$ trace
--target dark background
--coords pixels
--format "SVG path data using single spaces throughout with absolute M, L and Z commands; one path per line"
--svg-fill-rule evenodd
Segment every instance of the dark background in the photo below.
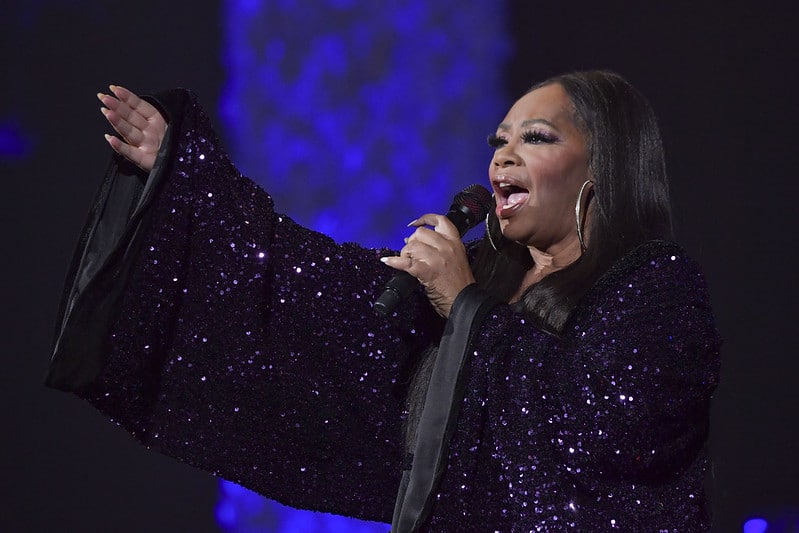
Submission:
M 718 531 L 740 531 L 745 518 L 799 509 L 799 440 L 796 429 L 799 408 L 796 318 L 797 287 L 796 156 L 797 19 L 790 8 L 778 9 L 762 3 L 717 8 L 677 5 L 543 3 L 512 1 L 509 23 L 516 50 L 507 68 L 508 103 L 534 81 L 576 68 L 610 68 L 623 74 L 648 96 L 660 117 L 672 181 L 678 238 L 705 267 L 724 341 L 722 383 L 714 402 L 712 444 L 715 463 L 713 495 Z M 78 232 L 109 155 L 101 135 L 106 131 L 94 94 L 112 83 L 126 84 L 143 92 L 174 86 L 193 87 L 212 115 L 222 86 L 220 8 L 216 1 L 161 3 L 149 0 L 114 6 L 94 0 L 31 2 L 2 8 L 1 30 L 3 81 L 0 85 L 0 118 L 15 121 L 31 146 L 25 156 L 0 160 L 3 181 L 2 216 L 5 250 L 3 353 L 7 362 L 0 377 L 3 395 L 3 473 L 0 526 L 3 531 L 214 531 L 215 479 L 146 450 L 77 399 L 42 387 L 61 286 Z

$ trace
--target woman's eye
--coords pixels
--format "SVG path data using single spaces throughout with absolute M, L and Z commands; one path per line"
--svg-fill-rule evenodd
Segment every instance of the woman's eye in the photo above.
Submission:
M 507 144 L 507 139 L 501 138 L 494 134 L 492 134 L 487 137 L 487 142 L 490 147 L 497 149 Z
M 547 132 L 536 130 L 521 133 L 521 138 L 522 142 L 528 144 L 550 144 L 557 141 L 557 137 Z M 508 144 L 508 140 L 491 133 L 487 139 L 488 145 L 495 149 L 498 149 Z
M 523 142 L 531 144 L 550 143 L 554 143 L 557 139 L 554 135 L 541 131 L 528 131 L 523 133 L 521 137 Z

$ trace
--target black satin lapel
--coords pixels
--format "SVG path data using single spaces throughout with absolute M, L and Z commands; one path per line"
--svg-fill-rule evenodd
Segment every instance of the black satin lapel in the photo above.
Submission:
M 455 428 L 466 381 L 466 364 L 473 334 L 488 312 L 496 303 L 474 284 L 462 290 L 455 301 L 441 341 L 426 397 L 425 403 L 419 423 L 410 472 L 404 472 L 397 500 L 391 533 L 408 533 L 417 530 L 425 521 L 433 503 L 434 490 L 446 465 L 449 443 Z

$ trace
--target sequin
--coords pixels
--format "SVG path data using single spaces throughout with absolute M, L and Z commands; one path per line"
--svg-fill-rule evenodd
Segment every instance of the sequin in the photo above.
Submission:
M 403 398 L 415 357 L 441 334 L 442 323 L 420 292 L 389 320 L 375 314 L 370 303 L 392 272 L 377 259 L 386 252 L 337 243 L 274 212 L 271 197 L 234 169 L 194 98 L 186 98 L 185 108 L 171 111 L 183 117 L 170 129 L 168 174 L 149 177 L 162 180 L 143 238 L 147 259 L 133 257 L 116 321 L 108 338 L 110 350 L 102 375 L 80 393 L 148 446 L 292 506 L 389 522 L 405 456 L 402 445 Z M 710 396 L 717 382 L 719 341 L 701 271 L 673 244 L 654 242 L 639 247 L 613 267 L 582 299 L 560 337 L 545 333 L 508 305 L 498 305 L 478 326 L 460 413 L 450 446 L 448 462 L 425 531 L 706 531 L 709 526 L 702 481 L 709 464 L 705 447 Z

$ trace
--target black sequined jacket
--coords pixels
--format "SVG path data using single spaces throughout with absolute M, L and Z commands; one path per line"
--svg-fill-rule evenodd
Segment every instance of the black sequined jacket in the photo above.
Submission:
M 234 168 L 192 95 L 176 90 L 156 100 L 171 122 L 165 142 L 149 178 L 115 157 L 92 208 L 66 284 L 48 384 L 86 398 L 145 445 L 292 506 L 390 522 L 403 464 L 401 425 L 405 387 L 414 356 L 442 334 L 442 324 L 421 294 L 389 320 L 373 313 L 372 301 L 392 272 L 377 260 L 384 252 L 336 242 L 274 212 L 270 196 Z M 495 305 L 477 324 L 466 362 L 463 396 L 444 471 L 425 531 L 706 531 L 710 525 L 702 481 L 708 467 L 706 448 L 710 397 L 717 383 L 719 342 L 703 276 L 696 263 L 674 244 L 651 241 L 618 262 L 582 299 L 560 338 L 541 331 L 506 304 Z

